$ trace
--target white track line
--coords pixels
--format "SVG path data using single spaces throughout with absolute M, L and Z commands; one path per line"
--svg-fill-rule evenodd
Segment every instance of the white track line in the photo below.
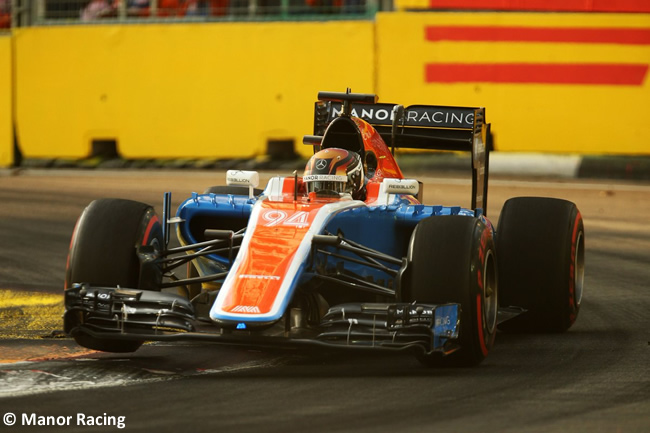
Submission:
M 0 364 L 0 399 L 4 398 L 49 393 L 70 390 L 80 390 L 134 385 L 180 379 L 189 376 L 222 374 L 244 370 L 268 368 L 284 364 L 286 358 L 280 357 L 264 360 L 255 360 L 233 365 L 207 369 L 195 368 L 180 372 L 125 366 L 120 366 L 110 369 L 103 365 L 96 365 L 97 359 L 80 358 L 75 360 L 42 362 L 43 361 Z

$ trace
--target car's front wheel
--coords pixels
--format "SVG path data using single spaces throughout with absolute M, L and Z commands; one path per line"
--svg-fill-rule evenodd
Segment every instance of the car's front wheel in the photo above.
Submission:
M 438 304 L 449 303 L 459 303 L 461 307 L 460 349 L 452 354 L 442 357 L 435 353 L 422 355 L 420 359 L 427 366 L 474 366 L 483 361 L 493 346 L 497 327 L 498 297 L 497 268 L 494 242 L 490 228 L 479 219 L 463 216 L 434 216 L 421 221 L 414 230 L 408 252 L 408 269 L 402 289 L 402 299 L 409 302 Z
M 72 236 L 66 269 L 65 289 L 70 289 L 74 283 L 86 283 L 91 286 L 154 289 L 159 288 L 162 276 L 155 272 L 142 276 L 137 250 L 139 246 L 151 246 L 156 251 L 160 252 L 164 248 L 161 224 L 153 208 L 146 204 L 134 201 L 121 199 L 98 199 L 89 204 L 80 216 Z M 133 352 L 141 345 L 143 341 L 124 341 L 116 339 L 97 339 L 77 330 L 73 335 L 78 344 L 91 349 L 112 352 Z

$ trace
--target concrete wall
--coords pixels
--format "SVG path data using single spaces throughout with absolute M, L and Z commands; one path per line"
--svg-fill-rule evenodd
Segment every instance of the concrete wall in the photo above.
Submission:
M 650 79 L 650 14 L 528 13 L 398 13 L 380 13 L 375 21 L 232 23 L 188 23 L 42 27 L 14 29 L 15 82 L 11 82 L 11 44 L 8 37 L 0 40 L 0 165 L 8 165 L 12 110 L 22 151 L 25 157 L 52 158 L 83 158 L 90 155 L 92 140 L 116 140 L 120 154 L 127 158 L 226 158 L 264 155 L 268 140 L 294 139 L 297 150 L 307 156 L 312 148 L 300 145 L 302 135 L 312 133 L 313 103 L 319 90 L 377 93 L 385 103 L 484 106 L 495 133 L 497 150 L 597 154 L 650 154 Z M 8 106 L 15 90 L 14 109 Z
M 313 104 L 319 90 L 344 90 L 347 85 L 360 92 L 372 92 L 374 87 L 374 24 L 369 22 L 242 23 L 45 27 L 20 29 L 15 34 L 17 53 L 17 120 L 20 145 L 25 156 L 81 158 L 89 155 L 92 139 L 116 139 L 121 156 L 128 158 L 171 157 L 206 157 L 223 158 L 265 154 L 267 139 L 297 138 L 311 131 Z
M 378 71 L 377 92 L 384 101 L 389 100 L 406 104 L 429 102 L 444 105 L 485 106 L 487 119 L 492 123 L 498 150 L 596 154 L 650 154 L 650 82 L 648 71 L 650 63 L 650 14 L 478 13 L 397 13 L 379 15 L 377 22 Z
M 12 49 L 11 38 L 7 33 L 6 35 L 0 34 L 0 167 L 5 167 L 11 165 L 14 157 L 13 152 L 12 113 Z
M 395 0 L 397 10 L 475 10 L 510 11 L 585 12 L 650 13 L 650 3 L 646 0 Z

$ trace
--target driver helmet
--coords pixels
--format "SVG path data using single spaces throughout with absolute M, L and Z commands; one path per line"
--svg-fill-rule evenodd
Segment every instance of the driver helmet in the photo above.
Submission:
M 353 152 L 338 148 L 329 148 L 318 151 L 311 157 L 306 166 L 303 178 L 308 193 L 316 193 L 320 195 L 339 195 L 343 193 L 349 193 L 355 200 L 362 196 L 364 186 L 363 182 L 364 176 L 362 163 L 359 155 Z

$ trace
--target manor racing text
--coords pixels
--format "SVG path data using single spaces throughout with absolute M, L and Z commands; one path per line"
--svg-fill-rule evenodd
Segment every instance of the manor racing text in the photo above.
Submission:
M 58 416 L 44 416 L 33 413 L 29 414 L 23 412 L 21 421 L 23 426 L 106 426 L 114 426 L 120 429 L 125 429 L 125 416 L 112 416 L 106 414 L 95 416 L 78 413 L 76 415 Z

